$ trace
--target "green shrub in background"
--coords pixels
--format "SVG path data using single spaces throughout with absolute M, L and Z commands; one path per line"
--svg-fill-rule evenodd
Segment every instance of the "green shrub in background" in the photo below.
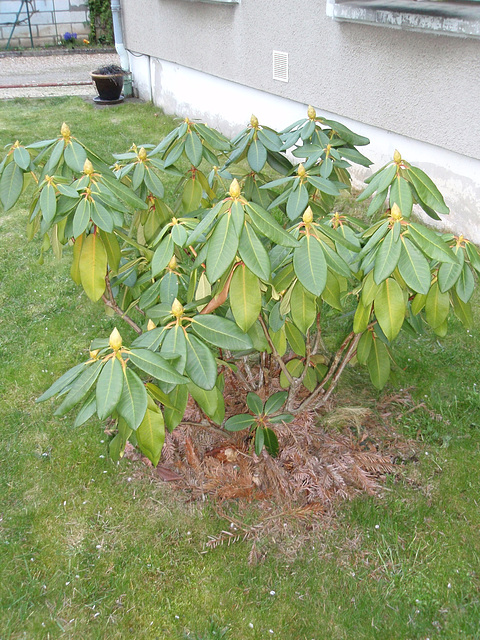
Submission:
M 370 141 L 336 122 L 322 118 L 309 106 L 307 116 L 278 133 L 255 119 L 231 141 L 207 125 L 185 119 L 159 143 L 132 148 L 117 156 L 113 167 L 74 137 L 65 123 L 59 137 L 27 145 L 13 144 L 0 164 L 0 200 L 7 211 L 35 179 L 27 236 L 42 235 L 42 253 L 50 248 L 58 257 L 66 245 L 73 246 L 71 275 L 92 301 L 101 300 L 139 335 L 126 344 L 118 330 L 92 341 L 89 359 L 67 371 L 38 400 L 59 397 L 58 416 L 77 408 L 76 426 L 94 416 L 115 419 L 118 431 L 109 446 L 112 457 L 119 460 L 129 440 L 157 465 L 166 432 L 180 425 L 190 395 L 205 415 L 205 422 L 232 431 L 244 430 L 257 454 L 265 447 L 272 456 L 279 450 L 274 424 L 291 421 L 297 412 L 320 407 L 329 399 L 348 363 L 356 362 L 367 367 L 373 385 L 380 390 L 389 379 L 393 344 L 401 330 L 415 337 L 428 324 L 440 337 L 446 334 L 451 311 L 469 328 L 472 322 L 470 301 L 475 285 L 474 272 L 480 272 L 480 256 L 475 246 L 463 237 L 438 233 L 411 218 L 414 203 L 433 218 L 449 213 L 442 196 L 428 176 L 395 153 L 392 161 L 371 176 L 358 201 L 372 197 L 368 210 L 369 221 L 335 213 L 335 199 L 350 186 L 350 163 L 370 166 L 370 161 L 357 149 Z M 326 313 L 350 314 L 351 325 L 335 353 L 327 353 L 322 336 L 322 317 Z M 224 394 L 233 392 L 246 396 L 246 412 L 225 418 Z M 166 194 L 162 180 L 167 176 L 179 178 L 174 194 Z M 301 162 L 294 167 L 286 150 Z
M 88 0 L 90 24 L 90 42 L 100 44 L 113 44 L 114 40 L 112 14 L 110 0 Z

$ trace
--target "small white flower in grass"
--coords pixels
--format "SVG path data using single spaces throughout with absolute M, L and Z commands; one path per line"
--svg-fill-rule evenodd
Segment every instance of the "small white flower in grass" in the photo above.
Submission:
M 452 583 L 448 583 L 447 588 L 449 588 L 450 589 L 452 585 L 450 584 Z
M 425 451 L 425 455 L 428 456 L 429 454 L 428 450 L 426 453 Z
M 253 629 L 254 626 L 253 623 L 250 623 L 248 624 L 249 628 Z
M 95 618 L 99 616 L 100 614 L 100 612 L 96 612 L 93 617 Z
M 271 629 L 269 629 L 269 633 L 272 634 L 275 632 Z
M 378 530 L 380 527 L 379 523 L 378 525 L 377 523 L 375 526 L 375 530 L 376 528 Z
M 104 469 L 103 474 L 106 474 L 108 472 L 105 470 Z
M 131 482 L 132 480 L 131 476 L 130 478 L 129 476 L 127 479 L 127 482 Z
M 68 581 L 64 584 L 67 586 L 70 584 L 70 581 Z
M 175 619 L 179 619 L 179 616 L 177 615 L 175 615 Z
M 104 443 L 104 440 L 100 440 L 100 443 Z
M 101 549 L 101 545 L 96 545 L 96 547 L 97 549 Z
M 277 593 L 273 590 L 271 590 L 270 593 L 271 596 L 273 596 Z

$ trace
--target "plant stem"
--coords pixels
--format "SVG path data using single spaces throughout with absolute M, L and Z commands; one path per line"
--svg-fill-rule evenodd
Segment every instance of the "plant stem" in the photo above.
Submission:
M 114 298 L 110 282 L 108 275 L 105 278 L 107 293 L 108 291 L 108 297 L 104 294 L 102 295 L 102 299 L 105 305 L 110 308 L 116 313 L 139 334 L 143 333 L 141 328 L 119 307 Z
M 293 379 L 285 364 L 280 356 L 273 343 L 268 332 L 268 330 L 263 318 L 260 314 L 258 318 L 264 332 L 264 334 L 273 354 L 279 365 L 282 371 L 285 375 L 290 385 L 293 383 Z

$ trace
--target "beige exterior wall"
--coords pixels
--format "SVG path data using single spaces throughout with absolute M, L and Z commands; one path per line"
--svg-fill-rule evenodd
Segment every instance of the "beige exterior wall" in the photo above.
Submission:
M 303 103 L 311 103 L 324 110 L 451 150 L 480 160 L 480 40 L 336 21 L 326 16 L 326 0 L 243 0 L 237 5 L 210 4 L 180 0 L 122 0 L 126 45 L 129 50 L 172 62 Z M 289 53 L 289 83 L 283 83 L 272 79 L 272 50 L 280 50 Z

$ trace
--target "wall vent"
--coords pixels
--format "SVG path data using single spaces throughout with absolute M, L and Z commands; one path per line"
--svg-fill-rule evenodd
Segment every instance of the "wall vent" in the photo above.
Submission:
M 288 82 L 288 53 L 273 50 L 273 79 L 284 82 Z

